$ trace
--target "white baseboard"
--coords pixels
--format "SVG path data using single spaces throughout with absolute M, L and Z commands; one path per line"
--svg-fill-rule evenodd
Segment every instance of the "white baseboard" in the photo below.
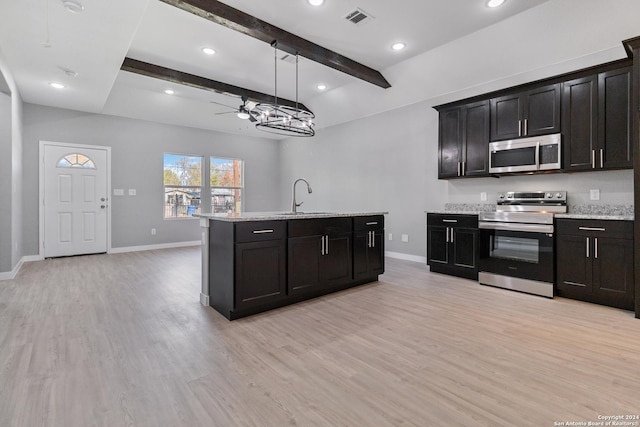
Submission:
M 402 253 L 385 251 L 385 255 L 386 257 L 404 260 L 426 264 L 426 257 L 424 257 L 412 255 Z
M 9 280 L 14 279 L 20 270 L 22 266 L 25 262 L 39 261 L 43 259 L 40 255 L 33 255 L 29 256 L 23 256 L 18 262 L 11 272 L 0 272 L 0 280 Z
M 123 247 L 113 248 L 108 252 L 112 254 L 131 252 L 165 249 L 185 247 L 195 246 L 199 246 L 203 243 L 199 240 L 197 241 L 179 242 L 171 243 L 137 246 Z

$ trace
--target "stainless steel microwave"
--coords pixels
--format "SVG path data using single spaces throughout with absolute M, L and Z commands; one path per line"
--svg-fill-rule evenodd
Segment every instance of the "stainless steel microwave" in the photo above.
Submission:
M 496 173 L 521 172 L 552 170 L 561 168 L 561 134 L 552 134 L 535 137 L 523 138 L 515 140 L 492 142 L 489 145 L 489 173 Z

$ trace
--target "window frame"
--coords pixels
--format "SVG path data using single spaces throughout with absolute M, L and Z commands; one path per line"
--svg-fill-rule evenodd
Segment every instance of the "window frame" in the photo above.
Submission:
M 223 212 L 215 212 L 215 205 L 213 199 L 213 192 L 215 189 L 219 189 L 235 191 L 239 191 L 240 206 L 238 210 L 235 210 L 235 206 L 233 212 L 240 213 L 244 211 L 244 207 L 245 169 L 245 160 L 240 158 L 228 157 L 223 157 L 214 155 L 210 155 L 208 165 L 208 178 L 207 183 L 209 187 L 208 193 L 210 196 L 211 212 L 216 213 L 225 213 Z M 231 162 L 240 162 L 240 186 L 229 186 L 211 185 L 212 167 L 213 159 Z
M 194 213 L 198 214 L 202 212 L 202 196 L 205 190 L 204 180 L 206 172 L 205 167 L 205 155 L 199 155 L 171 152 L 163 152 L 163 158 L 162 162 L 163 166 L 163 220 L 182 220 L 199 219 L 193 215 L 179 216 L 166 216 L 167 208 L 167 188 L 178 189 L 192 189 L 200 192 L 200 201 Z M 192 158 L 200 158 L 200 186 L 176 185 L 167 185 L 164 181 L 165 161 L 165 156 L 176 156 Z M 188 207 L 193 205 L 187 205 L 187 212 L 189 211 Z M 199 208 L 200 212 L 196 212 Z

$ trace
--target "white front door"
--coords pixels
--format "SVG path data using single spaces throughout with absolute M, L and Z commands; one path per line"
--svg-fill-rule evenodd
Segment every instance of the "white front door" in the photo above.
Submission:
M 43 145 L 43 211 L 43 228 L 44 258 L 97 253 L 107 252 L 108 199 L 107 176 L 107 149 L 99 148 L 87 148 L 79 146 L 68 146 L 47 143 Z

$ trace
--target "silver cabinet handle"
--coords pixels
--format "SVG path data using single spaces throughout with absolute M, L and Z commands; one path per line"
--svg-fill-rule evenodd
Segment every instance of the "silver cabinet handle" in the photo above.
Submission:
M 325 255 L 325 236 L 321 236 L 321 255 Z
M 458 221 L 459 220 L 443 219 L 442 222 L 449 223 L 457 223 Z
M 461 176 L 461 162 L 458 162 L 457 167 L 457 176 Z
M 522 120 L 518 120 L 518 136 L 522 136 Z
M 589 258 L 590 256 L 589 250 L 590 244 L 590 239 L 588 236 L 586 239 L 586 257 Z
M 261 234 L 272 233 L 275 231 L 272 229 L 266 229 L 262 230 L 255 230 L 254 229 L 253 234 Z
M 598 238 L 594 238 L 594 258 L 597 259 L 598 259 Z
M 462 165 L 462 169 L 461 167 L 462 171 L 461 176 L 464 176 L 465 174 L 466 161 L 465 163 L 463 160 Z
M 449 227 L 446 227 L 446 243 L 449 243 Z
M 525 136 L 528 135 L 528 119 L 524 119 L 524 134 Z
M 367 234 L 367 246 L 370 247 L 371 247 L 371 232 L 370 230 Z
M 601 147 L 600 152 L 600 166 L 601 168 L 605 167 L 603 165 L 603 150 Z
M 579 230 L 588 231 L 599 231 L 603 232 L 607 230 L 605 228 L 595 227 L 579 227 Z
M 376 225 L 379 223 L 377 222 L 367 222 L 366 225 L 368 226 L 372 225 Z
M 535 161 L 536 169 L 540 170 L 540 144 L 539 141 L 536 145 L 535 156 Z
M 328 255 L 329 253 L 329 242 L 328 235 L 326 235 L 325 238 L 325 255 Z
M 371 247 L 374 248 L 375 248 L 375 231 L 371 231 Z
M 450 238 L 451 243 L 454 243 L 454 229 L 452 228 L 450 228 L 451 236 L 451 240 Z
M 592 150 L 592 169 L 595 169 L 595 150 Z

